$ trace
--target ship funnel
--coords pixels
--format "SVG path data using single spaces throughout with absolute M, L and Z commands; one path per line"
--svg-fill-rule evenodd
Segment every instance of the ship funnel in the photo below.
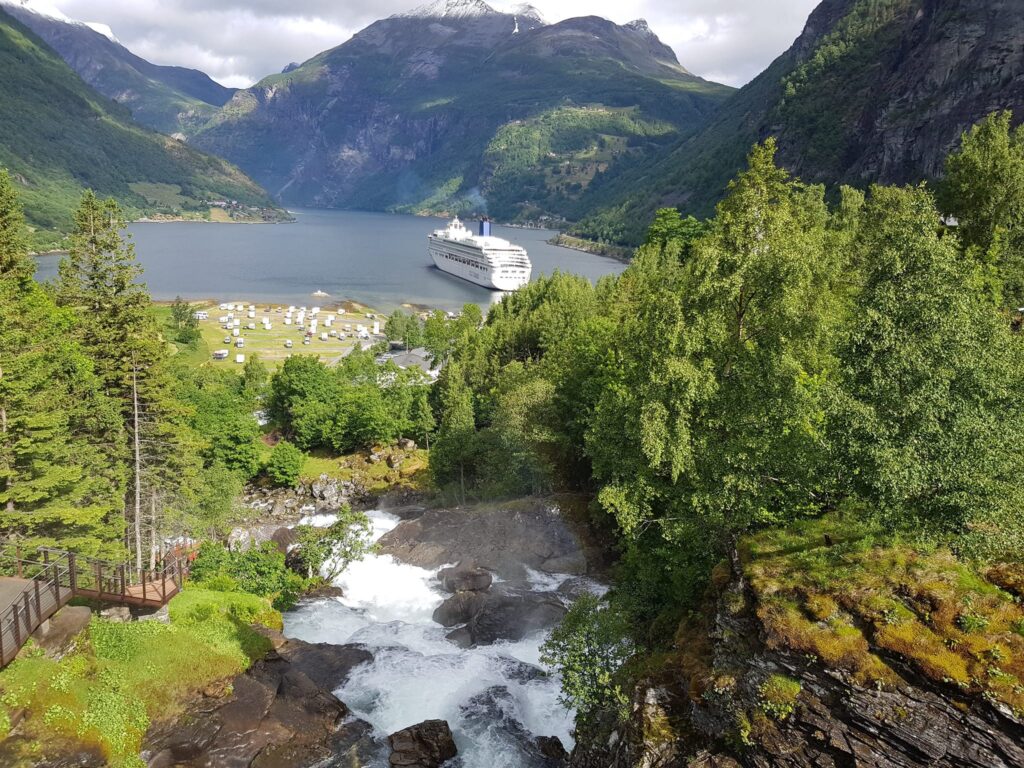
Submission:
M 491 223 L 489 218 L 485 217 L 480 220 L 479 225 L 479 235 L 482 237 L 487 237 L 491 235 Z

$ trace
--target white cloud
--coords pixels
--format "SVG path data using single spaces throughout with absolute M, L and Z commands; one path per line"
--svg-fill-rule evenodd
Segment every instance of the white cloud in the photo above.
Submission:
M 246 86 L 294 61 L 303 61 L 324 50 L 338 45 L 375 20 L 411 8 L 416 0 L 277 0 L 51 0 L 67 16 L 109 26 L 120 41 L 137 54 L 156 63 L 188 66 L 203 70 L 222 83 L 233 86 Z M 697 75 L 733 85 L 742 85 L 763 69 L 796 38 L 816 0 L 541 0 L 534 3 L 551 22 L 582 15 L 600 15 L 619 23 L 645 17 L 662 40 L 674 48 L 682 64 Z

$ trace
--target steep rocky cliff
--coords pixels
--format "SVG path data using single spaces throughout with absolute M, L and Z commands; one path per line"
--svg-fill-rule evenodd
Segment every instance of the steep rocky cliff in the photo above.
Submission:
M 761 536 L 743 547 L 739 573 L 720 565 L 706 610 L 681 625 L 674 649 L 637 688 L 631 722 L 619 726 L 607 741 L 580 745 L 572 757 L 573 768 L 677 766 L 783 768 L 899 767 L 1006 768 L 1024 765 L 1024 615 L 1019 600 L 1019 567 L 991 570 L 986 580 L 948 553 L 920 551 L 904 546 L 878 547 L 845 531 L 843 525 L 810 525 L 796 536 Z
M 571 216 L 576 200 L 596 174 L 702 124 L 730 90 L 690 75 L 642 21 L 622 26 L 592 16 L 546 25 L 531 8 L 513 14 L 495 11 L 480 0 L 443 0 L 410 13 L 376 21 L 344 44 L 235 95 L 218 116 L 192 138 L 193 144 L 235 161 L 287 203 L 316 206 L 423 211 L 491 210 L 501 218 L 534 218 L 546 214 Z
M 1019 0 L 825 0 L 811 15 L 801 36 L 767 70 L 733 96 L 701 131 L 645 164 L 608 174 L 583 197 L 586 204 L 605 209 L 580 227 L 581 234 L 634 243 L 656 206 L 673 205 L 697 214 L 709 214 L 731 177 L 741 168 L 751 145 L 770 136 L 778 137 L 780 162 L 807 181 L 831 185 L 912 182 L 941 175 L 945 156 L 956 146 L 963 131 L 992 111 L 1013 108 L 1018 122 L 1024 119 L 1024 15 Z

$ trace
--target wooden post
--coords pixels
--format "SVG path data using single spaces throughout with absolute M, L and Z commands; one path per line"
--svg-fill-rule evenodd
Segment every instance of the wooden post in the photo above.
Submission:
M 74 553 L 68 553 L 69 573 L 69 584 L 72 596 L 77 589 L 77 583 L 76 562 Z
M 60 607 L 60 571 L 58 563 L 52 566 L 54 587 L 54 595 L 55 603 Z
M 141 572 L 142 590 L 142 596 L 144 603 L 147 595 L 147 584 L 146 573 L 144 570 Z
M 123 564 L 119 567 L 120 573 L 120 594 L 123 603 L 124 599 L 126 590 L 125 575 L 125 565 Z
M 39 580 L 37 577 L 34 581 L 35 600 L 36 604 L 37 616 L 41 624 L 43 620 L 42 616 L 40 592 L 40 585 Z
M 13 608 L 12 613 L 15 642 L 15 651 L 21 647 L 20 621 L 18 615 L 18 606 L 16 602 L 12 606 Z
M 30 635 L 35 627 L 32 626 L 31 611 L 31 603 L 28 591 L 22 592 L 26 615 L 26 635 Z

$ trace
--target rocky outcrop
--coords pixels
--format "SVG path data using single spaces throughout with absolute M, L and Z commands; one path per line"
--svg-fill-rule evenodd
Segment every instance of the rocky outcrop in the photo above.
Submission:
M 315 645 L 278 638 L 277 648 L 226 687 L 214 687 L 177 720 L 152 727 L 145 739 L 143 758 L 150 768 L 188 767 L 201 768 L 266 768 L 315 766 L 327 761 L 338 764 L 363 764 L 380 752 L 382 747 L 373 740 L 371 725 L 358 719 L 332 693 L 354 667 L 373 659 L 371 653 L 358 646 Z
M 380 539 L 381 553 L 392 555 L 401 561 L 427 568 L 438 568 L 448 563 L 468 561 L 507 580 L 521 582 L 527 578 L 527 568 L 554 573 L 582 574 L 588 572 L 588 559 L 593 548 L 565 517 L 556 504 L 536 499 L 498 504 L 492 504 L 463 509 L 431 509 L 417 518 L 404 521 Z
M 457 750 L 452 734 L 447 722 L 443 720 L 428 720 L 389 735 L 390 750 L 389 765 L 404 768 L 439 768 L 447 761 L 456 756 Z
M 635 692 L 629 723 L 620 723 L 607 738 L 581 740 L 570 759 L 572 768 L 875 768 L 1014 768 L 1024 765 L 1024 720 L 1005 706 L 984 697 L 972 696 L 952 684 L 934 681 L 892 653 L 885 659 L 900 675 L 895 685 L 862 686 L 846 671 L 826 664 L 820 658 L 766 642 L 766 631 L 756 612 L 756 596 L 736 578 L 724 588 L 706 624 L 681 632 L 679 643 L 686 646 L 663 673 L 641 683 Z M 773 681 L 785 680 L 782 694 L 769 691 Z

